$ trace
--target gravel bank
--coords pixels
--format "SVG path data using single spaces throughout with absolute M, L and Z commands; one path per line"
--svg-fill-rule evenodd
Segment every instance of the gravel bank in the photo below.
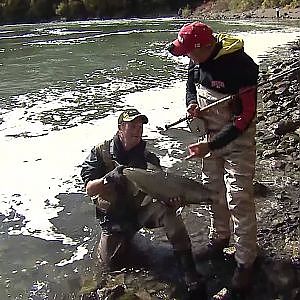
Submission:
M 275 8 L 268 8 L 264 9 L 260 8 L 242 12 L 234 11 L 230 11 L 221 7 L 217 7 L 212 1 L 196 8 L 192 13 L 192 17 L 196 17 L 204 19 L 218 19 L 216 20 L 225 19 L 268 19 L 276 19 L 280 20 L 287 19 L 296 19 L 296 20 L 300 18 L 300 8 L 290 8 L 286 7 L 284 8 L 280 8 L 279 13 L 279 18 L 277 18 Z

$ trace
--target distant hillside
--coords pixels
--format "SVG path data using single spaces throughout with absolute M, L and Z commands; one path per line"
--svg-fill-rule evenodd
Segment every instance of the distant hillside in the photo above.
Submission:
M 300 7 L 300 0 L 216 0 L 212 1 L 203 1 L 203 8 L 207 7 L 207 8 L 220 11 L 224 10 L 245 11 L 253 9 L 264 8 L 273 8 L 277 7 L 286 8 L 295 8 Z

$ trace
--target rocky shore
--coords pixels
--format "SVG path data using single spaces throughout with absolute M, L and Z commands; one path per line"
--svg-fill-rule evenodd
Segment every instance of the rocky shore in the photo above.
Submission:
M 286 7 L 279 9 L 279 19 L 276 13 L 275 8 L 262 8 L 254 9 L 247 11 L 240 12 L 238 11 L 231 11 L 220 6 L 216 6 L 215 2 L 211 1 L 196 8 L 192 13 L 192 17 L 195 17 L 205 19 L 215 19 L 219 20 L 226 19 L 243 19 L 241 20 L 250 19 L 276 19 L 280 20 L 287 19 L 296 19 L 296 20 L 300 18 L 300 7 L 296 8 L 292 8 Z
M 261 64 L 258 110 L 257 117 L 257 174 L 261 174 L 257 184 L 257 191 L 261 190 L 265 200 L 258 200 L 259 240 L 261 246 L 271 257 L 291 259 L 299 264 L 300 253 L 299 249 L 300 233 L 300 209 L 299 205 L 300 187 L 300 64 L 300 43 L 298 42 L 273 50 Z

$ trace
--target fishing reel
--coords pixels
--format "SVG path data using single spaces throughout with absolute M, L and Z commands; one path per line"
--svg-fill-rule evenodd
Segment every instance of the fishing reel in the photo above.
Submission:
M 206 134 L 206 130 L 205 121 L 203 119 L 199 118 L 194 118 L 190 119 L 187 119 L 187 123 L 189 128 L 191 132 L 200 137 L 202 137 Z

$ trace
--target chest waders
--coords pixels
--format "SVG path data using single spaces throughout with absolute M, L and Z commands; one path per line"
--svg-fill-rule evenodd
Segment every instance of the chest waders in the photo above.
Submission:
M 113 170 L 116 166 L 113 160 L 112 159 L 112 154 L 111 148 L 113 144 L 112 141 L 105 140 L 104 143 L 99 144 L 96 146 L 96 150 L 97 156 L 98 157 L 102 158 L 103 162 L 104 162 L 106 171 L 109 172 Z M 104 199 L 99 196 L 98 195 L 94 201 L 95 206 L 96 204 L 96 218 L 101 220 L 103 213 L 107 213 L 109 210 L 111 205 L 110 202 Z
M 109 172 L 113 170 L 116 166 L 116 163 L 112 160 L 113 154 L 112 156 L 113 152 L 112 153 L 113 142 L 111 141 L 105 140 L 104 143 L 98 144 L 96 147 L 96 151 L 97 155 L 102 158 L 106 168 L 106 171 Z

